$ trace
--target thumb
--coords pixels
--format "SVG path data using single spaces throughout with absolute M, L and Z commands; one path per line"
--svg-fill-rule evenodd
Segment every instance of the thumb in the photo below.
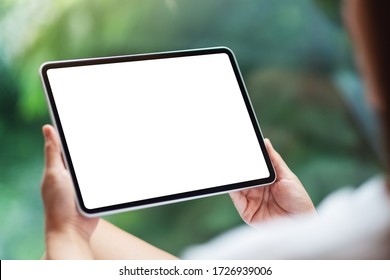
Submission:
M 51 125 L 44 125 L 42 129 L 43 134 L 45 139 L 45 168 L 48 169 L 54 168 L 63 167 L 63 164 L 61 154 L 61 150 L 58 138 L 54 129 Z
M 265 142 L 269 155 L 274 167 L 278 178 L 289 178 L 295 176 L 294 174 L 289 168 L 278 152 L 274 149 L 269 139 L 265 138 Z

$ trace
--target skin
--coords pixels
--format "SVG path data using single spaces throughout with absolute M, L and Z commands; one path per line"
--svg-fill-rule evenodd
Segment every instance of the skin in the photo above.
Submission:
M 370 33 L 368 29 L 369 24 L 367 21 L 367 17 L 364 15 L 365 11 L 364 1 L 360 0 L 350 0 L 344 1 L 343 10 L 343 14 L 344 22 L 354 46 L 354 50 L 358 68 L 364 78 L 365 94 L 367 101 L 375 111 L 379 111 L 383 110 L 382 106 L 384 105 L 381 101 L 378 85 L 375 78 L 376 77 L 375 72 L 372 66 L 373 64 L 370 60 L 372 51 L 370 48 Z
M 73 185 L 70 174 L 66 168 L 62 159 L 60 144 L 58 136 L 53 127 L 49 125 L 45 125 L 42 130 L 45 140 L 45 166 L 44 170 L 41 190 L 45 213 L 45 235 L 46 251 L 43 257 L 45 259 L 175 259 L 175 257 L 118 228 L 102 219 L 96 218 L 88 218 L 81 215 L 78 210 L 74 197 L 74 192 Z
M 285 217 L 315 212 L 315 208 L 309 196 L 298 178 L 289 168 L 282 158 L 274 149 L 269 139 L 265 139 L 266 146 L 271 160 L 274 166 L 277 177 L 274 183 L 264 187 L 252 188 L 245 190 L 230 193 L 231 198 L 242 219 L 248 224 L 253 224 L 276 218 Z
M 41 189 L 45 212 L 45 231 L 46 251 L 44 258 L 51 259 L 174 259 L 175 257 L 133 236 L 102 219 L 96 218 L 86 218 L 80 214 L 76 205 L 71 177 L 63 162 L 59 140 L 54 128 L 49 125 L 44 125 L 43 130 L 45 141 L 45 167 Z M 266 140 L 267 147 L 278 177 L 276 181 L 271 185 L 233 193 L 231 195 L 234 203 L 239 213 L 248 224 L 255 223 L 277 217 L 290 216 L 315 211 L 312 202 L 298 179 L 290 170 L 280 156 L 273 148 L 270 142 Z
M 60 145 L 54 129 L 50 126 L 43 126 L 43 133 L 45 140 L 45 165 L 41 190 L 45 213 L 45 238 L 47 250 L 46 258 L 51 259 L 66 259 L 70 258 L 88 259 L 93 258 L 93 254 L 90 248 L 89 243 L 90 238 L 96 227 L 98 222 L 98 218 L 90 219 L 82 216 L 76 207 L 70 174 L 66 169 L 62 160 Z

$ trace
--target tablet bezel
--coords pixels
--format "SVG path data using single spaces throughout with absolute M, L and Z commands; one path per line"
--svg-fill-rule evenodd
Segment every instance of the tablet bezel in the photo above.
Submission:
M 75 190 L 78 206 L 83 214 L 89 216 L 94 216 L 119 212 L 154 206 L 197 198 L 220 194 L 232 191 L 270 184 L 275 181 L 276 175 L 271 161 L 269 157 L 257 119 L 235 57 L 232 51 L 225 47 L 218 47 L 216 48 L 198 49 L 156 53 L 96 58 L 73 60 L 49 62 L 45 63 L 41 66 L 40 73 L 41 78 L 52 121 L 59 135 L 66 165 L 71 175 Z M 174 194 L 135 201 L 90 209 L 85 207 L 67 143 L 61 123 L 47 73 L 51 69 L 92 65 L 139 61 L 202 55 L 226 53 L 228 56 L 243 98 L 248 113 L 260 147 L 264 157 L 269 173 L 269 177 L 265 178 L 225 185 L 209 188 Z

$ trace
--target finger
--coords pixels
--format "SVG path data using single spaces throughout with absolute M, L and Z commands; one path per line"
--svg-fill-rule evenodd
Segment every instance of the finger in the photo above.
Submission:
M 55 168 L 63 168 L 64 166 L 62 161 L 60 144 L 56 133 L 53 127 L 49 125 L 45 125 L 42 129 L 45 140 L 45 167 L 46 169 Z
M 246 197 L 244 194 L 244 191 L 232 191 L 234 192 L 230 192 L 229 194 L 238 212 L 241 213 L 245 210 L 245 205 L 247 204 Z
M 266 138 L 265 141 L 266 146 L 271 160 L 275 169 L 276 174 L 279 179 L 284 178 L 288 178 L 296 175 L 294 175 L 294 174 L 287 165 L 278 152 L 274 149 L 270 140 Z
M 234 204 L 239 203 L 242 197 L 242 192 L 240 191 L 231 191 L 233 192 L 229 192 L 229 196 L 230 196 Z

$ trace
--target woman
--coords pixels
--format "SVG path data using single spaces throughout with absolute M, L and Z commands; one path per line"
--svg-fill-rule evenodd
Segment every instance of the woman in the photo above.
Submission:
M 277 174 L 277 181 L 269 186 L 231 193 L 232 200 L 244 221 L 257 229 L 253 230 L 249 227 L 243 227 L 230 232 L 208 244 L 189 251 L 186 256 L 190 258 L 246 258 L 284 258 L 390 258 L 390 186 L 383 178 L 371 180 L 364 186 L 353 192 L 342 192 L 330 197 L 320 209 L 318 217 L 314 206 L 299 179 L 295 176 L 272 146 L 268 139 L 266 145 Z M 123 231 L 99 218 L 86 218 L 79 214 L 73 196 L 72 180 L 62 161 L 61 151 L 57 135 L 51 126 L 46 125 L 42 128 L 45 139 L 45 168 L 42 185 L 42 194 L 45 211 L 45 222 L 46 259 L 171 259 L 175 257 Z M 388 25 L 388 4 L 384 1 L 348 0 L 345 4 L 345 18 L 355 44 L 355 49 L 365 81 L 368 100 L 380 117 L 386 146 L 389 147 L 388 128 L 388 97 L 385 93 L 390 92 L 389 82 L 387 76 L 390 63 L 388 52 L 389 48 L 384 27 Z

